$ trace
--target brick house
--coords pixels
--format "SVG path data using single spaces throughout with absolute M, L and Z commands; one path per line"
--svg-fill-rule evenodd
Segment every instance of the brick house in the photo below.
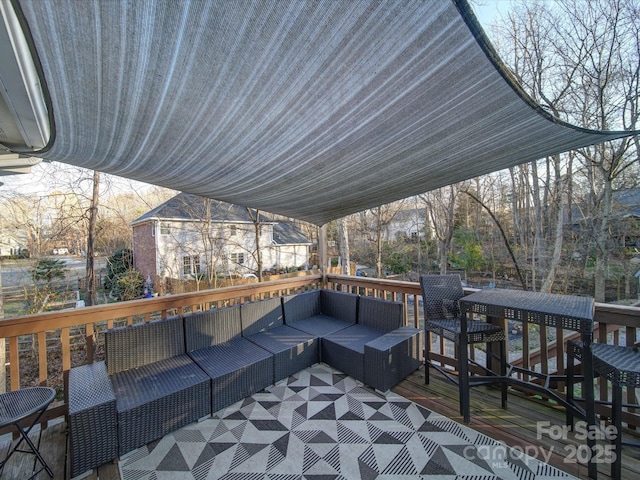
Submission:
M 190 194 L 181 193 L 146 213 L 132 222 L 134 267 L 144 276 L 187 280 L 206 275 L 214 270 L 221 276 L 249 275 L 257 273 L 257 259 L 255 210 Z M 282 269 L 299 269 L 308 267 L 309 251 L 312 244 L 295 225 L 271 219 L 261 213 L 258 223 L 260 230 L 260 251 L 263 262 L 263 270 Z

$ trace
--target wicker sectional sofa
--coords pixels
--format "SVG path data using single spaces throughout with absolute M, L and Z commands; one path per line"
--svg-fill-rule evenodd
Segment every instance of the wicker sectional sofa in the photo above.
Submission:
M 245 338 L 273 354 L 273 383 L 277 382 L 318 362 L 318 337 L 304 332 L 284 324 L 281 298 L 273 298 L 256 302 L 242 304 L 240 308 L 242 323 L 242 331 Z
M 240 305 L 201 312 L 185 316 L 186 348 L 188 354 L 211 379 L 211 414 L 232 404 L 265 388 L 273 383 L 274 375 L 273 354 L 242 336 Z
M 69 377 L 69 429 L 71 476 L 75 477 L 253 394 L 282 379 L 320 361 L 324 362 L 381 391 L 386 391 L 422 364 L 423 334 L 419 329 L 403 326 L 403 307 L 401 303 L 329 290 L 315 290 L 308 292 L 174 317 L 136 325 L 111 329 L 105 332 L 105 361 L 72 368 Z
M 115 458 L 113 450 L 122 455 L 212 413 L 210 378 L 188 356 L 185 349 L 184 320 L 181 316 L 161 320 L 105 331 L 105 361 L 71 369 L 69 377 L 69 412 L 71 467 L 71 476 L 74 477 Z

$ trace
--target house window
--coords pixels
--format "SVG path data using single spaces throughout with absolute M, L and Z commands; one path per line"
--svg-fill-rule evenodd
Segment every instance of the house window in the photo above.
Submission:
M 237 226 L 235 225 L 231 225 L 230 228 L 230 237 L 235 237 L 237 234 Z
M 170 224 L 165 222 L 161 222 L 163 223 L 160 223 L 160 234 L 163 235 L 169 235 L 170 233 Z
M 232 253 L 231 256 L 231 262 L 237 265 L 243 265 L 245 261 L 245 257 L 244 253 Z
M 199 256 L 183 256 L 183 273 L 185 276 L 189 275 L 193 275 L 201 273 L 200 263 Z

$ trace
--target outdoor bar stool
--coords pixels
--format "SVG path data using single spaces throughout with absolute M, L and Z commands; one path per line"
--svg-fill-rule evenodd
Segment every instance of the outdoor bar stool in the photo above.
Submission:
M 450 381 L 459 385 L 460 412 L 465 423 L 470 423 L 470 412 L 469 391 L 472 386 L 495 383 L 506 378 L 507 367 L 506 334 L 502 327 L 475 319 L 469 318 L 467 322 L 467 345 L 461 345 L 461 325 L 459 301 L 465 294 L 459 274 L 448 274 L 444 275 L 420 275 L 420 281 L 423 299 L 425 330 L 425 384 L 429 383 L 429 367 L 433 367 L 441 373 Z M 460 349 L 467 349 L 477 343 L 487 343 L 487 350 L 486 365 L 482 366 L 475 362 L 471 362 L 484 370 L 486 374 L 473 376 L 468 374 L 468 365 L 463 365 L 462 356 L 458 354 L 458 370 L 459 374 L 457 379 L 442 367 L 431 361 L 431 344 L 429 332 L 435 334 L 451 341 Z M 499 342 L 499 352 L 500 372 L 491 371 L 490 364 L 491 358 L 489 346 L 493 342 Z M 506 381 L 501 381 L 501 404 L 504 409 L 507 404 L 507 385 Z
M 591 350 L 593 365 L 593 372 L 584 372 L 583 379 L 588 382 L 599 375 L 611 382 L 612 390 L 611 413 L 611 423 L 615 428 L 615 435 L 611 441 L 614 446 L 616 456 L 615 460 L 611 465 L 611 478 L 616 479 L 621 479 L 622 429 L 622 407 L 640 408 L 639 404 L 627 404 L 622 402 L 622 386 L 629 389 L 640 388 L 640 352 L 637 347 L 630 347 L 599 343 L 591 343 Z M 572 340 L 568 342 L 567 351 L 567 398 L 573 399 L 573 384 L 576 377 L 574 373 L 574 359 L 581 360 L 584 352 L 582 342 Z M 597 475 L 596 464 L 589 469 L 589 476 L 595 479 Z M 584 402 L 592 402 L 592 406 L 595 410 L 595 398 L 586 398 Z M 567 417 L 567 424 L 572 424 L 573 419 L 568 412 Z M 638 443 L 625 442 L 626 445 L 640 446 Z M 594 418 L 590 422 L 597 426 Z

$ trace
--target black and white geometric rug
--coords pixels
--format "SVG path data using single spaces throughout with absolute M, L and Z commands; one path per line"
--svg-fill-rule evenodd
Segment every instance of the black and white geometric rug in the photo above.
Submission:
M 158 480 L 171 479 L 288 480 L 417 479 L 435 476 L 439 479 L 521 479 L 528 480 L 573 478 L 562 471 L 512 450 L 492 439 L 456 422 L 426 409 L 392 392 L 384 395 L 323 364 L 317 364 L 217 413 L 209 419 L 187 426 L 126 456 L 119 464 L 122 480 Z

